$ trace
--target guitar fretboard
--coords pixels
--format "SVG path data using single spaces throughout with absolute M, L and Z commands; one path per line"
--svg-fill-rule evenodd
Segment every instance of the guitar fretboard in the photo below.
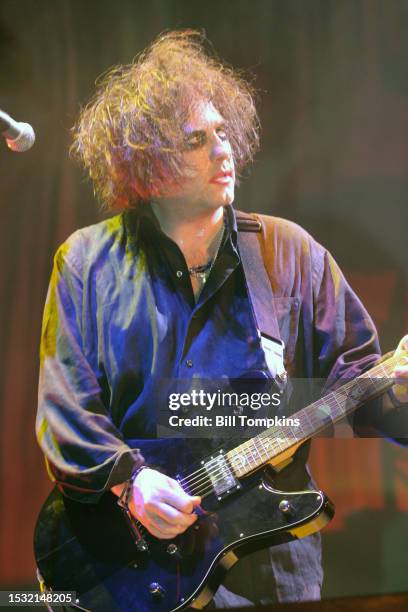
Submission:
M 278 426 L 273 426 L 228 452 L 227 457 L 236 477 L 242 477 L 261 467 L 274 458 L 282 454 L 293 446 L 303 442 L 337 422 L 355 410 L 363 403 L 381 394 L 395 382 L 390 376 L 394 368 L 408 352 L 389 358 L 358 377 L 350 381 L 299 411 L 290 417 L 298 419 L 300 425 L 296 426 L 285 425 L 284 429 Z

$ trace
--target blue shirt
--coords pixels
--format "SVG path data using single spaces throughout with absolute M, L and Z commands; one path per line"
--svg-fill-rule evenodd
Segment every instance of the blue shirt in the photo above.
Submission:
M 83 501 L 96 501 L 104 491 L 129 478 L 134 468 L 142 462 L 141 450 L 146 462 L 165 468 L 169 466 L 168 454 L 173 441 L 155 440 L 157 390 L 163 379 L 176 379 L 238 377 L 252 371 L 265 369 L 265 361 L 250 307 L 237 245 L 237 224 L 232 206 L 225 209 L 226 233 L 211 275 L 196 303 L 184 257 L 176 244 L 162 232 L 151 210 L 148 206 L 142 213 L 127 212 L 76 232 L 57 251 L 45 308 L 42 336 L 37 436 L 53 475 L 67 495 Z M 373 323 L 329 253 L 298 225 L 282 219 L 261 216 L 265 235 L 265 264 L 271 283 L 280 332 L 285 345 L 285 365 L 290 377 L 325 378 L 329 387 L 344 377 L 354 377 L 374 364 L 379 358 L 378 338 Z M 321 578 L 318 536 L 276 548 L 276 580 L 284 589 L 295 580 L 319 582 Z M 305 467 L 309 445 L 304 445 L 298 453 L 293 466 L 282 473 L 283 486 L 294 489 L 308 484 L 309 477 Z M 285 555 L 294 563 L 300 559 L 303 570 L 296 578 L 288 579 Z

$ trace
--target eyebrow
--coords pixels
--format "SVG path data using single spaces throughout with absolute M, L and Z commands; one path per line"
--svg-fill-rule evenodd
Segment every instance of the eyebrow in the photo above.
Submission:
M 188 136 L 206 133 L 207 129 L 224 127 L 226 126 L 226 122 L 223 118 L 222 120 L 209 123 L 207 126 L 200 129 L 194 130 L 189 131 L 188 127 L 185 128 L 185 135 Z

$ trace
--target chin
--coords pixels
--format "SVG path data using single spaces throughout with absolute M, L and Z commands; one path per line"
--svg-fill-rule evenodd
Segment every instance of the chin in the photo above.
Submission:
M 235 196 L 234 191 L 228 191 L 224 196 L 223 201 L 223 205 L 231 204 L 234 202 L 234 198 Z

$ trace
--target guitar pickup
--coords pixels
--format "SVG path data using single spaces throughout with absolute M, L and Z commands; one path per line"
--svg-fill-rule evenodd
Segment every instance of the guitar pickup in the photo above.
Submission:
M 221 454 L 222 450 L 219 456 L 213 457 L 203 463 L 215 494 L 220 501 L 225 495 L 227 495 L 240 488 L 240 484 L 233 474 L 225 457 Z

